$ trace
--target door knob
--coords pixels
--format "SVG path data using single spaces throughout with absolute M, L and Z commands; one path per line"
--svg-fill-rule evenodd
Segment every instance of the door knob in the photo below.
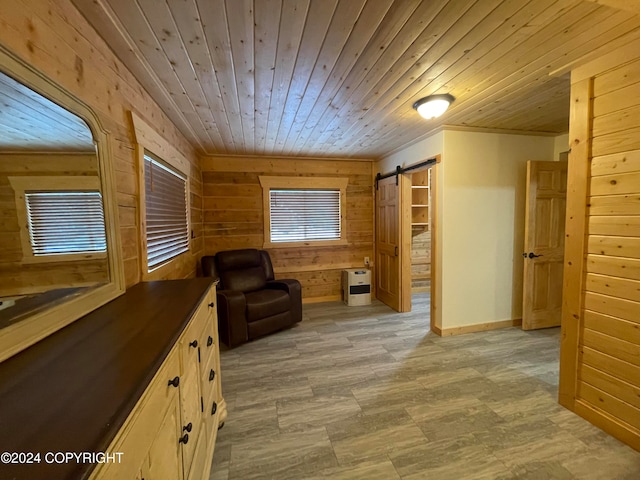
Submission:
M 537 255 L 532 252 L 531 251 L 528 255 L 528 258 L 532 259 L 535 258 L 543 256 L 544 255 Z

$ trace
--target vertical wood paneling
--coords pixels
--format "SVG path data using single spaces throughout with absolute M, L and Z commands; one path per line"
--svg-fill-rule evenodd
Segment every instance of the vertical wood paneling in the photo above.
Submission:
M 341 269 L 362 267 L 365 255 L 373 260 L 373 190 L 372 163 L 363 161 L 238 157 L 202 157 L 203 183 L 204 251 L 208 256 L 223 250 L 243 248 L 263 248 L 264 238 L 263 194 L 259 179 L 261 175 L 273 176 L 336 177 L 348 177 L 348 183 L 346 193 L 347 245 L 341 246 L 278 248 L 268 249 L 278 278 L 292 277 L 302 281 L 304 301 L 335 300 L 341 297 Z
M 569 140 L 571 147 L 568 166 L 567 201 L 567 208 L 565 228 L 565 246 L 563 280 L 562 316 L 561 323 L 562 333 L 560 365 L 559 402 L 567 408 L 574 409 L 577 383 L 576 374 L 578 366 L 579 328 L 582 310 L 583 256 L 586 230 L 587 226 L 586 216 L 588 189 L 590 149 L 590 122 L 592 106 L 591 98 L 592 92 L 592 80 L 588 79 L 572 85 L 571 92 L 571 108 Z

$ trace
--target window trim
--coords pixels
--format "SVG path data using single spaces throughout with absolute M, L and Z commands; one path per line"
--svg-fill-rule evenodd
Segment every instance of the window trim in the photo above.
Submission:
M 141 277 L 143 281 L 159 280 L 164 278 L 176 269 L 175 262 L 184 262 L 185 255 L 189 255 L 193 247 L 192 243 L 193 237 L 190 232 L 188 240 L 188 249 L 154 268 L 150 272 L 148 266 L 146 216 L 145 159 L 145 155 L 149 155 L 162 162 L 174 169 L 185 178 L 186 192 L 186 209 L 187 231 L 192 232 L 190 179 L 190 162 L 172 145 L 134 112 L 130 112 L 134 128 L 138 175 L 139 198 L 138 202 L 139 238 L 139 260 Z
M 264 235 L 263 248 L 317 247 L 322 246 L 339 246 L 348 244 L 347 235 L 346 208 L 347 204 L 346 193 L 348 178 L 344 177 L 298 177 L 276 176 L 259 176 L 259 180 L 263 190 L 263 203 Z M 306 240 L 291 242 L 271 242 L 270 193 L 272 189 L 328 190 L 340 190 L 340 239 L 330 240 Z
M 32 191 L 96 191 L 101 193 L 101 183 L 99 177 L 85 176 L 14 176 L 9 178 L 10 184 L 14 191 L 23 258 L 22 264 L 39 264 L 103 259 L 107 259 L 107 252 L 67 253 L 54 254 L 34 255 L 29 234 L 28 217 L 25 194 Z M 107 251 L 109 246 L 107 228 L 105 224 L 105 237 L 107 241 Z M 105 208 L 103 196 L 103 210 Z

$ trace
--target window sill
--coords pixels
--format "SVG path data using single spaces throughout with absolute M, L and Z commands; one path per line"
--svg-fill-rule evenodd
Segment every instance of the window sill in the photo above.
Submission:
M 325 247 L 344 246 L 348 245 L 348 241 L 345 239 L 338 240 L 328 240 L 308 241 L 286 242 L 264 242 L 263 248 L 267 249 L 290 248 L 308 248 Z
M 102 260 L 107 260 L 107 254 L 106 253 L 93 253 L 61 254 L 53 254 L 33 256 L 23 256 L 21 263 L 24 264 L 35 264 L 75 262 Z
M 181 252 L 175 256 L 154 267 L 149 272 L 146 257 L 146 251 L 144 254 L 141 276 L 143 281 L 153 281 L 171 278 L 171 274 L 176 271 L 181 269 L 184 263 L 188 261 L 188 257 L 185 256 L 190 253 L 190 248 Z

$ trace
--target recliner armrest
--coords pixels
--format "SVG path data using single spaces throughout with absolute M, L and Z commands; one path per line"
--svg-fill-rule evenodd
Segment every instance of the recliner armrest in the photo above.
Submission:
M 278 280 L 267 281 L 266 288 L 273 289 L 277 289 L 285 291 L 290 295 L 292 323 L 296 323 L 302 321 L 302 296 L 301 285 L 299 281 L 295 279 L 278 279 Z
M 243 292 L 228 290 L 219 290 L 217 293 L 217 304 L 219 331 L 220 338 L 227 346 L 232 347 L 244 343 L 248 341 L 248 330 L 246 320 L 246 300 Z
M 219 279 L 219 275 L 216 269 L 215 262 L 215 256 L 203 256 L 201 259 L 202 274 L 206 277 L 211 277 Z

